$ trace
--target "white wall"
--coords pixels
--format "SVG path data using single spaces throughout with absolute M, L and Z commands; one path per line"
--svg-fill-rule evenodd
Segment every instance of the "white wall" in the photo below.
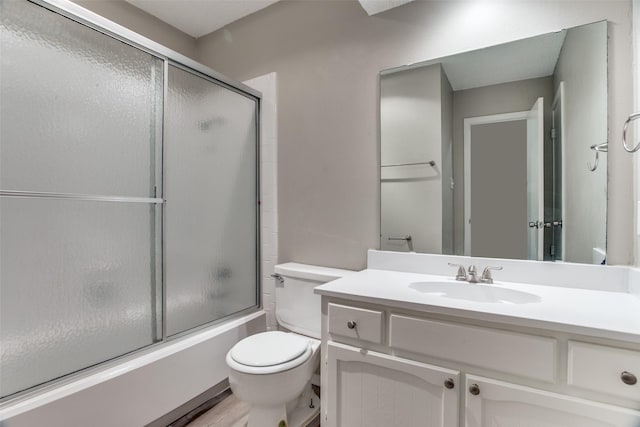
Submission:
M 609 141 L 620 141 L 622 122 L 631 110 L 631 1 L 529 0 L 511 1 L 442 2 L 418 1 L 369 17 L 355 1 L 297 1 L 281 2 L 229 25 L 225 29 L 199 39 L 197 43 L 198 60 L 240 81 L 273 71 L 278 72 L 279 190 L 279 253 L 282 260 L 355 269 L 364 268 L 366 249 L 379 247 L 378 118 L 378 72 L 382 69 L 488 46 L 604 19 L 610 20 L 609 37 Z M 615 144 L 608 155 L 610 164 L 608 238 L 609 262 L 625 264 L 632 262 L 632 220 L 633 192 L 628 184 L 633 160 Z
M 607 97 L 605 57 L 606 59 L 606 44 L 601 41 L 606 37 L 606 22 L 601 24 L 578 27 L 568 31 L 560 54 L 554 75 L 554 86 L 556 91 L 561 81 L 565 82 L 564 110 L 566 115 L 563 119 L 565 134 L 563 143 L 566 155 L 563 164 L 563 178 L 567 190 L 563 202 L 563 228 L 566 237 L 564 243 L 565 261 L 587 263 L 592 262 L 592 248 L 606 248 L 607 169 L 606 164 L 607 154 L 600 154 L 600 165 L 593 173 L 587 169 L 587 162 L 595 163 L 594 151 L 590 150 L 591 145 L 607 142 L 607 124 L 600 119 L 607 116 L 606 107 L 599 101 Z M 620 146 L 618 141 L 611 140 L 612 151 Z M 616 127 L 622 127 L 621 121 Z

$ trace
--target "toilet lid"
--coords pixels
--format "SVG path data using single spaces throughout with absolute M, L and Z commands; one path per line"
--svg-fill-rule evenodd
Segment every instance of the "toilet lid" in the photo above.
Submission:
M 285 363 L 295 359 L 303 355 L 309 346 L 308 340 L 292 334 L 278 331 L 269 331 L 250 336 L 240 341 L 231 349 L 230 354 L 231 358 L 238 363 L 243 365 L 257 367 L 264 367 L 277 365 Z

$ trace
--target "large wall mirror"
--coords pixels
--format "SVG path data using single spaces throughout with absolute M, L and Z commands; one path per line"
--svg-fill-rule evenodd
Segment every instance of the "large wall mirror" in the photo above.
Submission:
M 382 71 L 380 75 L 381 197 L 381 248 L 385 250 L 600 264 L 606 263 L 607 174 L 607 22 L 603 21 L 478 50 Z

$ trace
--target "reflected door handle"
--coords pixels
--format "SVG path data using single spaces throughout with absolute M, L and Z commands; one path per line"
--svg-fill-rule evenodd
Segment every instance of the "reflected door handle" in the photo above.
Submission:
M 562 227 L 563 225 L 563 221 L 561 220 L 549 220 L 545 221 L 530 221 L 527 225 L 531 228 L 541 229 L 544 228 L 549 228 Z

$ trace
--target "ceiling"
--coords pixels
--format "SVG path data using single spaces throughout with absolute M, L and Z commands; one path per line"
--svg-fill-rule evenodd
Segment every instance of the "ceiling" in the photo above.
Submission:
M 277 2 L 279 0 L 125 0 L 128 2 L 187 34 L 195 38 L 203 36 L 219 29 L 230 23 L 256 12 Z
M 278 2 L 280 0 L 125 0 L 129 3 L 193 37 L 198 38 L 217 30 L 233 22 Z M 370 16 L 409 2 L 414 0 L 359 0 L 361 5 Z
M 548 76 L 553 74 L 567 31 L 560 31 L 489 47 L 484 49 L 472 51 L 383 71 L 383 74 L 440 63 L 444 70 L 454 91 L 467 89 Z

